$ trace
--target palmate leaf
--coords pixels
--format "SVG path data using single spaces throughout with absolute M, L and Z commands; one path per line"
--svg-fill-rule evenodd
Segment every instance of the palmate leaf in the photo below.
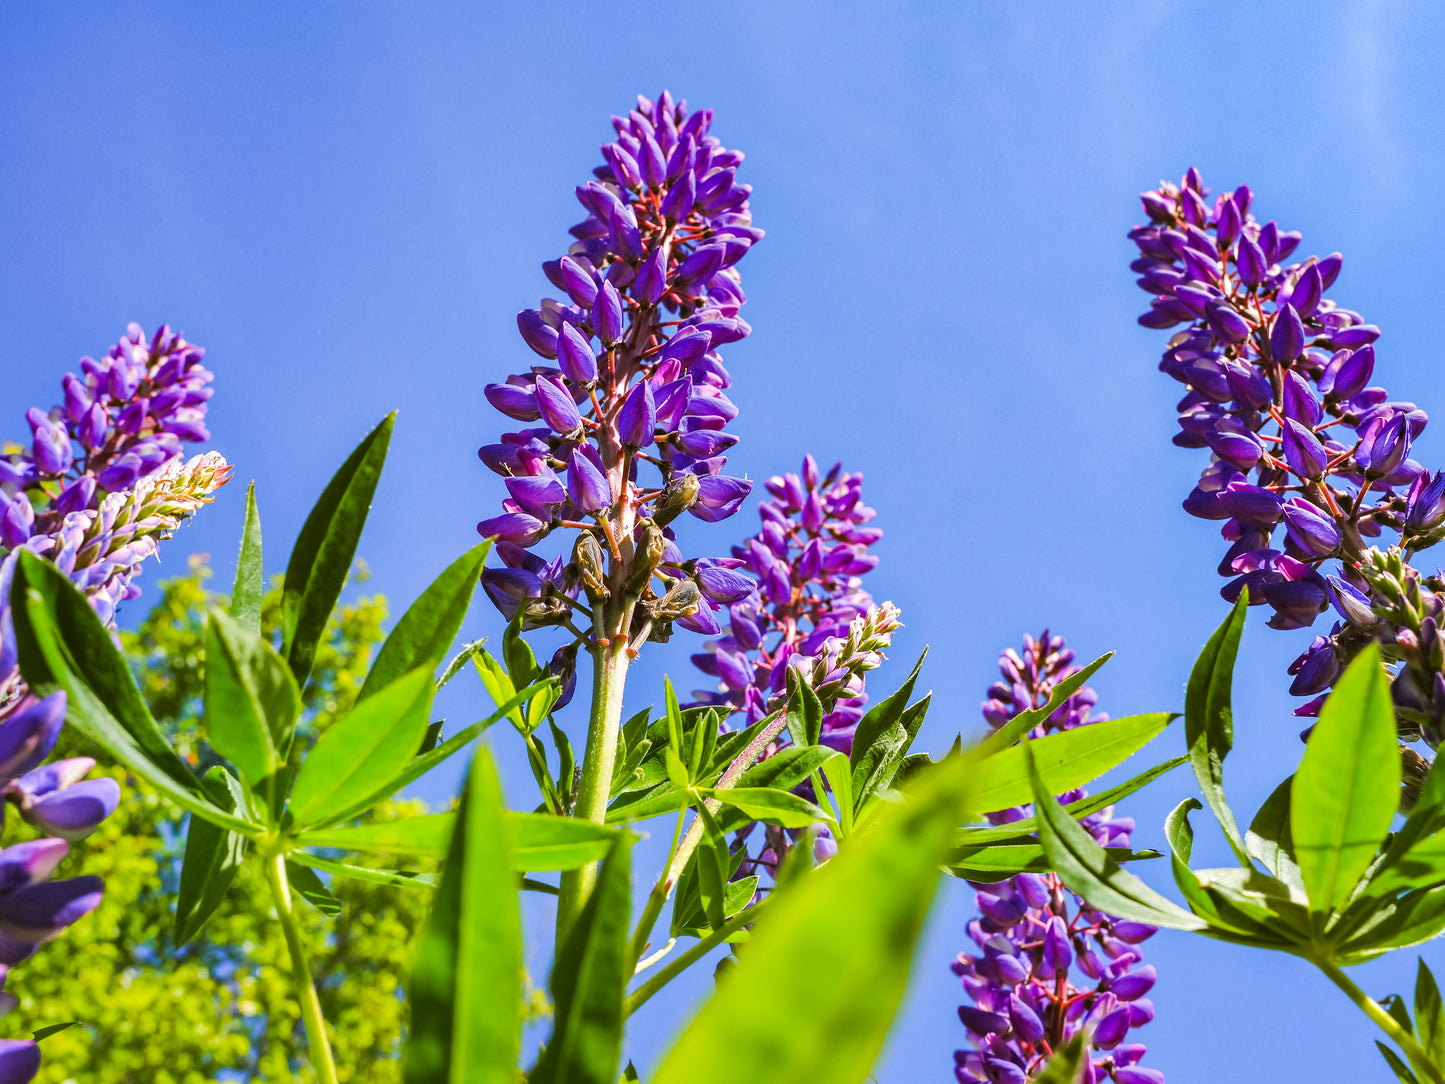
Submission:
M 1344 901 L 1374 858 L 1397 809 L 1401 766 L 1397 747 L 1395 714 L 1378 647 L 1371 644 L 1352 662 L 1327 699 L 1311 735 L 1291 792 L 1290 825 L 1295 852 L 1312 911 L 1327 913 Z
M 833 860 L 798 881 L 780 886 L 738 963 L 669 1052 L 652 1078 L 652 1084 L 706 1084 L 744 1080 L 751 1084 L 787 1084 L 816 1080 L 839 1084 L 855 1084 L 865 1079 L 881 1048 L 905 988 L 914 950 L 939 879 L 938 867 L 950 847 L 955 827 L 967 804 L 966 785 L 973 765 L 954 757 L 920 779 L 916 792 L 884 811 Z
M 298 686 L 305 687 L 314 663 L 316 649 L 347 578 L 386 457 L 395 417 L 393 412 L 363 440 L 329 482 L 307 518 L 291 554 L 284 580 L 282 600 L 282 631 L 285 654 Z
M 499 780 L 487 749 L 479 749 L 466 783 L 455 832 L 430 916 L 420 939 L 410 982 L 411 1026 L 404 1058 L 405 1084 L 515 1084 L 520 1047 L 523 971 L 520 909 L 511 865 L 510 832 Z

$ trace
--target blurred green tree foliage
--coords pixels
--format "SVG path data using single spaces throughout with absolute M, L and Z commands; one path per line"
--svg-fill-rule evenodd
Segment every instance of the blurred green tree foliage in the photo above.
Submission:
M 261 873 L 248 862 L 224 902 L 195 940 L 177 949 L 173 937 L 175 894 L 184 846 L 187 818 L 68 729 L 56 755 L 94 755 L 123 788 L 122 805 L 93 836 L 74 846 L 60 873 L 98 873 L 106 882 L 106 900 L 97 911 L 15 970 L 8 987 L 21 1001 L 7 1023 L 15 1036 L 48 1024 L 77 1019 L 81 1024 L 46 1039 L 38 1084 L 86 1080 L 118 1084 L 206 1084 L 228 1082 L 307 1082 L 315 1080 L 306 1059 L 306 1038 L 289 987 L 289 958 Z M 344 908 L 334 920 L 303 906 L 304 931 L 343 1080 L 381 1084 L 400 1080 L 399 1048 L 406 1012 L 401 988 L 410 965 L 413 938 L 424 920 L 432 893 L 338 878 L 330 886 Z M 161 583 L 159 600 L 138 628 L 121 636 L 153 711 L 191 762 L 204 766 L 215 761 L 200 732 L 206 610 L 226 600 L 206 587 L 210 572 L 204 558 L 192 558 L 186 574 Z M 385 598 L 371 595 L 345 605 L 334 616 L 305 695 L 305 726 L 314 736 L 348 709 L 360 688 L 387 612 Z M 419 813 L 420 802 L 389 802 L 371 816 L 387 820 Z M 262 617 L 268 630 L 280 624 L 280 591 L 272 587 Z M 399 861 L 373 855 L 376 866 L 396 868 Z M 11 831 L 29 829 L 12 816 Z

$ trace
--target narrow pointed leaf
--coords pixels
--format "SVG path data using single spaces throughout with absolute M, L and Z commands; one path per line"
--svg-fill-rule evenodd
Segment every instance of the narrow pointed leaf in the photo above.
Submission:
M 383 643 L 358 696 L 361 701 L 390 685 L 408 671 L 428 664 L 434 669 L 446 655 L 457 636 L 467 613 L 491 545 L 489 540 L 478 544 L 451 564 L 407 610 Z
M 499 780 L 487 749 L 481 748 L 472 766 L 457 816 L 459 828 L 454 834 L 432 910 L 420 938 L 410 982 L 411 1026 L 404 1061 L 404 1084 L 516 1084 L 522 1020 L 523 950 L 519 904 L 510 855 L 510 833 Z
M 787 828 L 804 828 L 825 819 L 823 811 L 817 805 L 793 793 L 772 788 L 738 787 L 704 792 L 709 796 L 746 814 L 750 819 Z
M 304 864 L 299 864 L 288 859 L 286 868 L 291 890 L 327 918 L 337 917 L 344 910 L 341 902 L 332 894 L 313 869 Z
M 1096 908 L 1119 917 L 1161 926 L 1189 930 L 1202 928 L 1203 923 L 1123 869 L 1090 835 L 1087 830 L 1068 817 L 1040 776 L 1028 753 L 1034 742 L 1025 742 L 1023 746 L 1032 784 L 1041 841 L 1048 857 L 1066 884 Z
M 1127 759 L 1163 731 L 1175 716 L 1165 712 L 1112 719 L 1030 740 L 987 757 L 980 762 L 970 792 L 980 812 L 1008 809 L 1032 801 L 1025 747 L 1051 794 L 1059 794 L 1086 784 Z
M 931 692 L 905 709 L 899 717 L 891 732 L 880 736 L 873 744 L 868 754 L 859 761 L 855 770 L 850 762 L 856 784 L 853 801 L 853 813 L 858 815 L 875 796 L 894 786 L 896 776 L 926 716 L 931 700 Z M 862 782 L 857 783 L 861 774 Z
M 53 647 L 64 655 L 64 668 L 86 684 L 120 731 L 154 766 L 187 790 L 200 793 L 200 784 L 193 772 L 174 750 L 143 699 L 129 666 L 109 633 L 79 589 L 53 565 L 22 548 L 19 552 L 12 587 L 12 599 L 23 601 L 32 590 L 41 609 L 34 612 L 37 620 L 43 611 Z M 21 669 L 29 685 L 42 696 L 62 686 L 37 644 L 28 604 L 11 606 Z M 67 720 L 89 738 L 116 755 L 104 733 L 91 727 L 89 718 L 72 710 Z
M 881 812 L 872 828 L 820 869 L 779 889 L 739 961 L 662 1061 L 649 1084 L 699 1084 L 707 1081 L 734 1080 L 757 1084 L 794 1084 L 804 1081 L 857 1084 L 867 1078 L 900 1004 L 917 942 L 939 881 L 938 867 L 951 845 L 953 832 L 968 802 L 965 791 L 972 765 L 957 757 L 929 773 L 906 800 Z M 746 1021 L 745 1041 L 740 1041 L 739 1023 Z
M 1186 693 L 1185 734 L 1191 760 L 1202 793 L 1241 863 L 1250 865 L 1244 841 L 1233 815 L 1225 800 L 1223 785 L 1223 761 L 1232 747 L 1232 677 L 1239 644 L 1245 621 L 1248 592 L 1242 594 L 1230 614 L 1206 643 L 1191 673 Z
M 174 942 L 177 947 L 184 945 L 197 933 L 224 898 L 244 858 L 246 846 L 246 838 L 197 817 L 192 817 L 189 824 L 178 890 Z M 245 808 L 245 799 L 239 783 L 223 767 L 215 766 L 208 771 L 202 782 L 203 791 L 217 807 L 231 813 Z
M 73 670 L 74 662 L 60 638 L 53 616 L 41 594 L 31 588 L 24 593 L 24 605 L 11 605 L 20 648 L 22 668 L 33 691 L 41 697 L 62 688 L 68 693 L 67 721 L 179 807 L 210 822 L 254 838 L 263 832 L 262 826 L 242 816 L 222 810 L 206 798 L 198 780 L 188 774 L 191 785 L 187 787 L 155 763 L 120 722 L 116 720 L 91 687 Z
M 428 661 L 354 706 L 348 714 L 328 728 L 307 755 L 296 778 L 288 808 L 298 828 L 321 823 L 370 794 L 375 793 L 402 772 L 416 754 L 425 735 L 434 688 L 432 676 L 436 663 Z
M 260 635 L 262 603 L 265 589 L 262 559 L 262 537 L 255 497 L 255 484 L 253 480 L 248 486 L 243 529 L 229 611 L 231 616 L 240 624 L 256 635 Z
M 428 890 L 436 887 L 437 879 L 435 875 L 409 871 L 379 869 L 354 865 L 320 857 L 304 851 L 292 851 L 289 861 L 351 879 L 392 886 Z
M 456 818 L 455 812 L 421 815 L 398 821 L 305 831 L 296 836 L 298 846 L 334 848 L 363 853 L 400 854 L 441 858 L 446 856 Z
M 528 1077 L 530 1084 L 615 1084 L 622 1048 L 623 1004 L 629 972 L 628 957 L 631 837 L 619 835 L 601 866 L 596 884 L 567 940 L 558 953 L 551 982 L 555 1005 L 553 1032 L 538 1066 Z
M 1290 826 L 1297 859 L 1312 909 L 1324 914 L 1344 901 L 1375 856 L 1397 809 L 1401 767 L 1397 747 L 1395 714 L 1378 647 L 1370 645 L 1352 662 L 1326 701 L 1308 743 L 1291 791 Z
M 269 644 L 217 609 L 208 620 L 205 701 L 208 739 L 215 751 L 233 763 L 252 787 L 272 776 L 283 761 L 300 707 L 299 690 L 284 662 Z
M 1290 776 L 1277 786 L 1255 816 L 1245 837 L 1245 843 L 1249 854 L 1260 862 L 1274 876 L 1287 883 L 1303 887 L 1303 882 L 1294 856 L 1290 828 L 1290 798 L 1294 777 Z
M 1417 980 L 1415 991 L 1415 1026 L 1420 1042 L 1433 1063 L 1438 1066 L 1445 1066 L 1445 1009 L 1439 988 L 1430 970 L 1421 958 L 1418 962 Z
M 282 601 L 282 631 L 286 657 L 298 685 L 304 687 L 310 675 L 318 644 L 348 576 L 385 460 L 396 414 L 388 415 L 353 452 L 327 485 L 307 519 L 291 554 L 284 581 Z

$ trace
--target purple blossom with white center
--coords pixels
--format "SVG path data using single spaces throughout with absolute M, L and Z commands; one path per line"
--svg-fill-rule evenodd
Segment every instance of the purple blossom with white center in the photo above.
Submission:
M 1038 1076 L 1059 1048 L 1083 1028 L 1089 1036 L 1089 1055 L 1082 1080 L 1087 1084 L 1163 1084 L 1163 1074 L 1138 1064 L 1145 1052 L 1143 1044 L 1127 1042 L 1129 1031 L 1153 1020 L 1154 1006 L 1146 996 L 1156 979 L 1155 968 L 1143 965 L 1138 945 L 1156 932 L 1153 926 L 1122 920 L 1097 911 L 1067 889 L 1057 875 L 1024 873 L 996 884 L 977 884 L 979 917 L 967 925 L 976 950 L 959 954 L 952 965 L 971 1001 L 958 1009 L 972 1046 L 955 1052 L 955 1077 L 962 1084 L 1024 1084 Z M 1054 687 L 1077 671 L 1072 650 L 1046 630 L 1038 640 L 1025 635 L 1022 654 L 1009 648 L 1000 657 L 1002 681 L 991 686 L 982 714 L 995 730 L 1022 712 L 1045 705 Z M 1085 685 L 1028 735 L 1028 739 L 1101 721 L 1107 716 L 1091 712 L 1098 697 Z M 1111 807 L 1081 821 L 1101 847 L 1129 847 L 1132 818 L 1115 818 Z M 993 823 L 1010 823 L 1029 815 L 1028 806 L 990 814 Z M 1060 796 L 1061 803 L 1076 800 L 1086 792 L 1079 790 Z
M 752 226 L 748 187 L 735 179 L 742 153 L 728 150 L 710 132 L 712 112 L 692 111 L 665 92 L 655 102 L 644 98 L 626 117 L 613 117 L 616 139 L 601 148 L 605 162 L 576 193 L 588 216 L 571 230 L 575 242 L 564 256 L 542 267 L 561 295 L 517 316 L 522 339 L 547 362 L 485 387 L 487 401 L 511 419 L 544 425 L 507 433 L 478 451 L 483 463 L 506 479 L 508 493 L 500 514 L 479 522 L 478 531 L 526 551 L 560 527 L 586 532 L 600 555 L 596 597 L 631 600 L 617 608 L 619 618 L 639 623 L 613 632 L 663 638 L 674 620 L 703 633 L 717 632 L 717 622 L 695 596 L 708 597 L 707 587 L 677 589 L 698 570 L 677 554 L 669 524 L 684 512 L 709 523 L 732 516 L 751 490 L 751 482 L 724 474 L 726 449 L 738 439 L 725 428 L 737 415 L 719 350 L 751 332 L 738 313 L 745 299 L 736 265 L 763 233 Z M 558 577 L 527 567 L 514 554 L 485 575 L 490 596 L 508 613 L 525 603 L 532 624 L 566 621 L 577 593 L 563 590 Z M 645 466 L 658 471 L 651 487 L 638 478 Z
M 1188 387 L 1179 405 L 1179 446 L 1211 449 L 1211 461 L 1183 507 L 1197 517 L 1223 521 L 1222 535 L 1231 545 L 1218 570 L 1232 579 L 1222 592 L 1231 601 L 1247 586 L 1251 601 L 1272 607 L 1271 627 L 1305 628 L 1332 606 L 1340 619 L 1291 665 L 1292 693 L 1313 698 L 1295 713 L 1313 716 L 1349 659 L 1374 640 L 1397 667 L 1393 689 L 1402 738 L 1438 745 L 1445 732 L 1445 678 L 1441 674 L 1438 624 L 1445 611 L 1441 581 L 1410 568 L 1409 556 L 1445 537 L 1445 475 L 1429 473 L 1409 455 L 1427 423 L 1427 414 L 1411 402 L 1393 401 L 1384 387 L 1372 385 L 1380 329 L 1326 296 L 1342 270 L 1340 254 L 1289 262 L 1302 238 L 1253 218 L 1248 187 L 1211 198 L 1193 168 L 1178 185 L 1167 183 L 1141 197 L 1150 222 L 1130 232 L 1142 255 L 1132 266 L 1153 301 L 1140 323 L 1157 329 L 1184 325 L 1171 339 L 1159 367 Z
M 707 651 L 693 656 L 694 665 L 719 681 L 718 691 L 695 691 L 695 701 L 745 713 L 749 724 L 767 715 L 772 701 L 784 691 L 787 669 L 816 655 L 828 639 L 843 636 L 850 623 L 873 604 L 873 598 L 862 586 L 861 577 L 879 562 L 868 549 L 882 537 L 882 530 L 868 526 L 876 513 L 861 500 L 862 475 L 845 473 L 838 463 L 824 476 L 811 455 L 804 458 L 801 472 L 772 477 L 766 485 L 771 498 L 758 506 L 762 525 L 757 534 L 732 550 L 738 569 L 711 592 L 705 579 L 703 593 L 728 608 L 728 632 L 707 645 Z M 823 723 L 823 743 L 849 754 L 853 734 L 867 702 L 861 675 L 853 679 Z

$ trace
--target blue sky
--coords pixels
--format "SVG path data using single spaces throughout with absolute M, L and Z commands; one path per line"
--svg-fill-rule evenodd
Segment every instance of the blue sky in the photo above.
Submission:
M 745 152 L 756 220 L 769 234 L 742 265 L 754 336 L 728 350 L 742 439 L 732 461 L 756 479 L 796 467 L 804 452 L 860 470 L 886 536 L 870 589 L 902 606 L 906 624 L 886 686 L 927 642 L 935 706 L 920 742 L 936 750 L 972 727 L 999 650 L 1047 624 L 1087 655 L 1119 651 L 1095 684 L 1111 714 L 1178 708 L 1192 655 L 1222 616 L 1214 529 L 1178 509 L 1203 460 L 1170 444 L 1178 386 L 1154 369 L 1164 337 L 1134 324 L 1146 301 L 1127 268 L 1137 191 L 1197 163 L 1213 188 L 1252 185 L 1258 213 L 1305 232 L 1304 251 L 1347 256 L 1334 296 L 1384 328 L 1376 377 L 1398 398 L 1445 409 L 1436 333 L 1444 288 L 1441 12 L 1431 4 L 758 4 L 630 11 L 593 4 L 163 5 L 113 2 L 0 9 L 0 318 L 0 365 L 12 438 L 24 435 L 24 407 L 58 400 L 60 374 L 118 338 L 127 321 L 170 322 L 210 350 L 214 445 L 257 482 L 273 572 L 328 475 L 378 417 L 400 408 L 392 455 L 362 548 L 379 588 L 400 607 L 467 545 L 502 491 L 474 455 L 502 426 L 480 389 L 530 361 L 513 314 L 551 291 L 537 265 L 562 253 L 610 114 L 663 87 L 717 111 L 714 132 Z M 1366 1020 L 1306 965 L 1174 933 L 1150 941 L 1159 1018 L 1140 1034 L 1173 1084 L 1290 1079 L 1387 1079 Z M 1231 792 L 1251 812 L 1301 755 L 1283 668 L 1309 637 L 1271 631 L 1255 618 L 1240 665 Z M 946 1079 L 961 1032 L 948 960 L 962 945 L 971 892 L 947 883 L 879 1081 Z M 242 510 L 239 483 L 166 549 L 167 564 L 202 550 L 229 576 Z M 659 999 L 635 1020 L 630 1047 L 647 1064 L 711 980 L 700 973 L 678 999 Z M 1179 773 L 1131 801 L 1139 845 L 1160 844 L 1162 815 L 1192 787 Z M 676 639 L 637 668 L 628 702 L 655 700 L 664 671 L 691 685 L 686 643 Z M 697 549 L 719 552 L 757 526 L 752 505 L 731 522 L 692 535 Z M 1410 986 L 1413 957 L 1360 969 L 1375 996 Z M 458 722 L 483 710 L 475 683 L 447 705 Z M 480 601 L 467 633 L 496 633 L 500 624 Z M 1161 760 L 1183 744 L 1172 730 L 1142 756 Z M 1438 466 L 1440 443 L 1427 432 L 1417 454 Z M 454 773 L 423 788 L 438 801 L 456 785 Z M 521 796 L 520 760 L 503 748 Z

